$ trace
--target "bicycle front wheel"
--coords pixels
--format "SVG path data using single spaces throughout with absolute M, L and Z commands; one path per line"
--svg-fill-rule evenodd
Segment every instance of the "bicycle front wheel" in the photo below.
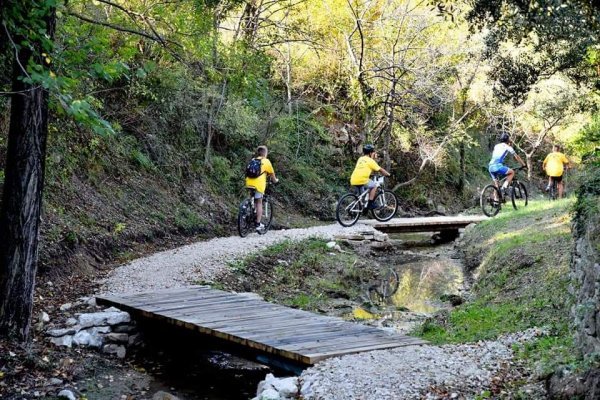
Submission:
M 397 212 L 398 206 L 398 201 L 396 196 L 393 192 L 385 190 L 377 195 L 374 202 L 377 208 L 373 209 L 372 212 L 373 215 L 376 220 L 384 222 L 389 220 L 393 218 Z
M 523 207 L 527 206 L 528 202 L 528 197 L 527 190 L 525 186 L 522 182 L 518 182 L 512 185 L 511 196 L 512 203 L 515 210 L 519 208 L 519 207 Z
M 480 201 L 480 205 L 483 212 L 486 216 L 491 217 L 495 216 L 499 212 L 501 208 L 500 193 L 498 189 L 495 185 L 488 185 L 481 191 Z
M 241 237 L 246 237 L 251 230 L 253 225 L 252 221 L 253 217 L 252 208 L 252 204 L 250 199 L 245 199 L 240 205 L 238 213 L 237 225 L 238 227 L 238 232 Z
M 273 215 L 273 205 L 271 201 L 267 196 L 263 200 L 263 213 L 261 218 L 261 222 L 264 226 L 264 229 L 257 231 L 260 234 L 265 234 L 269 229 L 272 223 Z
M 336 219 L 342 226 L 347 227 L 354 225 L 358 220 L 362 211 L 362 206 L 357 196 L 353 194 L 349 193 L 341 197 L 337 204 L 336 209 Z

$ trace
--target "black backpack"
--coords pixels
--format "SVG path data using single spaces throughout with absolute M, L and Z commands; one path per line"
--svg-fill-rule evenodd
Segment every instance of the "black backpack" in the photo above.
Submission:
M 251 178 L 258 178 L 261 174 L 261 160 L 257 158 L 252 158 L 246 167 L 245 174 L 246 177 Z

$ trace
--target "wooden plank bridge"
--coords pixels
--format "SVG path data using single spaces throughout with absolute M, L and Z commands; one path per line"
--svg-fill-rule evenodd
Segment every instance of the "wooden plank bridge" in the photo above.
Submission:
M 386 332 L 376 328 L 286 307 L 265 301 L 252 294 L 238 294 L 217 290 L 204 286 L 194 286 L 188 288 L 157 291 L 146 293 L 97 297 L 98 304 L 114 306 L 130 313 L 132 317 L 156 320 L 185 328 L 247 348 L 262 354 L 307 366 L 326 358 L 371 350 L 425 344 L 421 339 Z
M 473 223 L 477 223 L 487 219 L 485 216 L 474 215 L 470 216 L 444 216 L 426 217 L 404 218 L 395 218 L 385 222 L 380 222 L 376 220 L 364 220 L 360 222 L 370 225 L 381 232 L 390 233 L 413 232 L 449 232 L 458 233 L 458 230 L 467 226 Z

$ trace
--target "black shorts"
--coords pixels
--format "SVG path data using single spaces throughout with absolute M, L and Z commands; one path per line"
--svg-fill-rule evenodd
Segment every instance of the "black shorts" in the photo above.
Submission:
M 552 181 L 556 181 L 558 183 L 562 182 L 562 176 L 552 176 L 550 177 Z

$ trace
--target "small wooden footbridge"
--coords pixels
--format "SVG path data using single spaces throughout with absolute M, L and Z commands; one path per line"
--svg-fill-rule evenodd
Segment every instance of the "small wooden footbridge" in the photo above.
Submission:
M 98 304 L 114 306 L 131 314 L 135 318 L 148 319 L 178 326 L 197 333 L 251 349 L 260 354 L 275 358 L 279 363 L 288 361 L 300 366 L 309 366 L 320 360 L 336 356 L 372 350 L 424 344 L 422 340 L 412 337 L 389 333 L 376 328 L 286 307 L 264 301 L 254 294 L 233 293 L 217 290 L 204 286 L 195 286 L 187 288 L 164 290 L 145 293 L 96 297 Z
M 484 216 L 474 215 L 469 216 L 442 216 L 426 217 L 404 218 L 395 218 L 385 222 L 380 222 L 376 220 L 364 220 L 360 222 L 369 225 L 382 232 L 387 233 L 418 232 L 439 232 L 445 234 L 457 234 L 459 230 L 471 224 L 480 222 L 489 218 Z

